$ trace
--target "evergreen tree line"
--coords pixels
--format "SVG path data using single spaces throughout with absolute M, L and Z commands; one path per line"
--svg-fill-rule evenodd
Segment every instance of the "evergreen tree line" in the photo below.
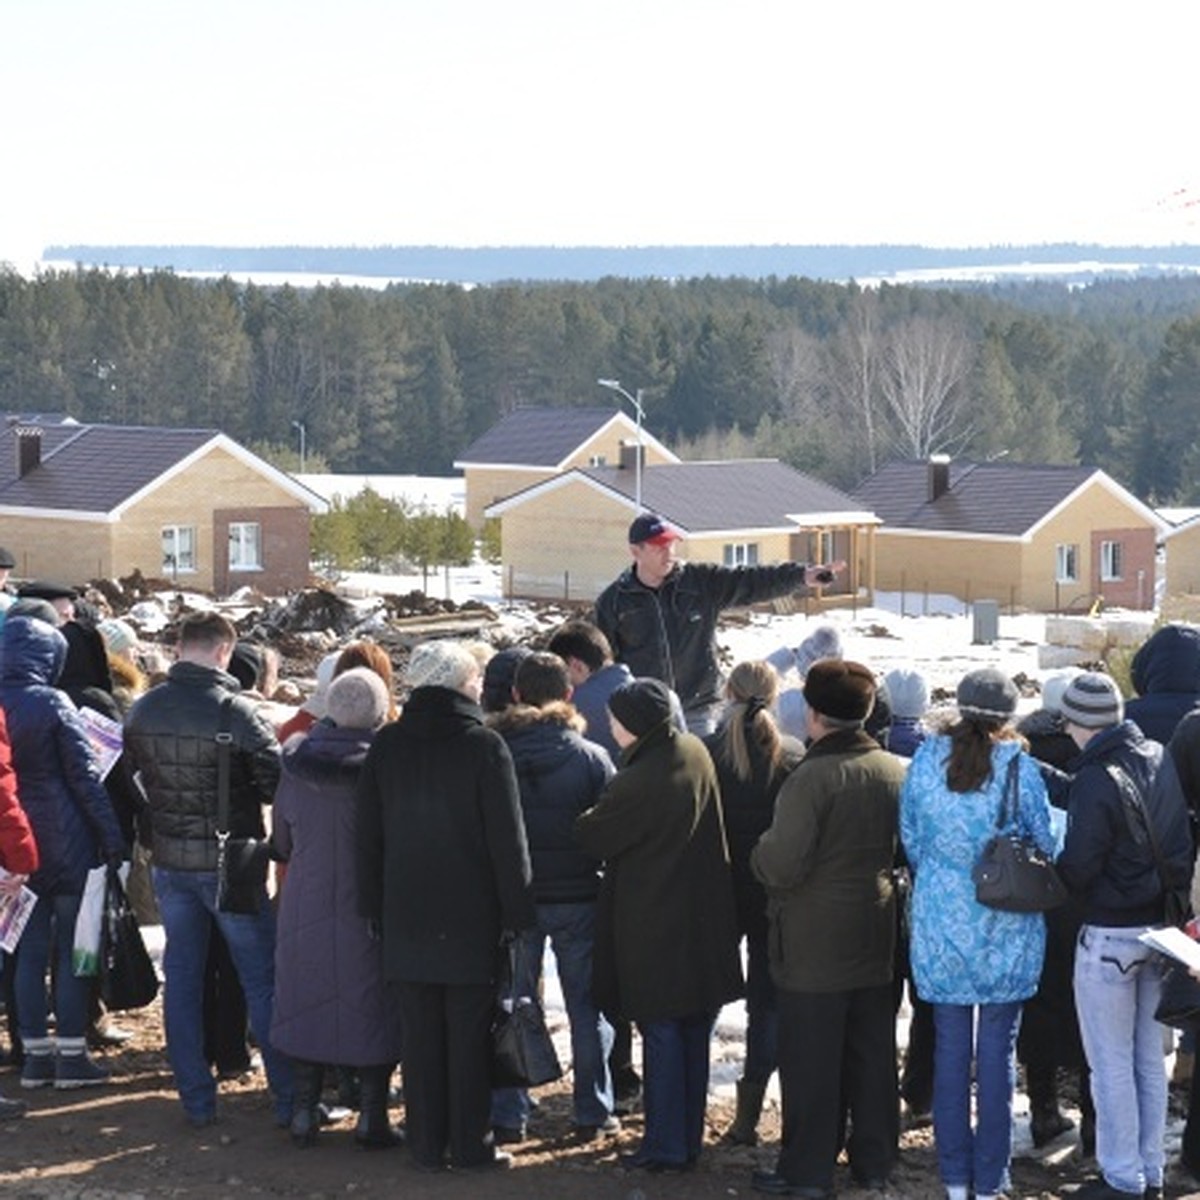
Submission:
M 1188 277 L 1097 282 L 1083 289 L 1044 283 L 983 287 L 855 286 L 797 278 L 642 280 L 495 285 L 406 285 L 379 291 L 338 286 L 303 289 L 188 280 L 165 271 L 120 274 L 80 269 L 25 278 L 0 270 L 0 398 L 7 412 L 68 414 L 82 421 L 213 427 L 282 459 L 297 446 L 296 424 L 303 424 L 310 461 L 344 472 L 447 473 L 468 444 L 502 415 L 521 405 L 606 406 L 618 398 L 596 386 L 597 378 L 618 378 L 630 392 L 641 389 L 648 430 L 688 456 L 773 455 L 846 488 L 889 459 L 945 452 L 959 456 L 1098 465 L 1150 501 L 1185 503 L 1200 501 L 1195 427 L 1200 385 L 1200 281 Z

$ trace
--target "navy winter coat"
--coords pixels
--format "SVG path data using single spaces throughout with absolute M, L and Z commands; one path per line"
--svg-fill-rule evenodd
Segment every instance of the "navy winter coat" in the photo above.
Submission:
M 359 912 L 356 872 L 356 787 L 373 731 L 339 728 L 322 720 L 306 735 L 296 735 L 284 746 L 282 774 L 273 809 L 272 843 L 290 865 L 281 889 L 276 942 L 275 999 L 270 1038 L 273 1046 L 289 1056 L 309 1061 L 359 1067 L 396 1063 L 402 1050 L 398 1006 L 389 1000 L 383 976 L 382 945 Z
M 488 723 L 506 741 L 513 758 L 533 873 L 533 897 L 536 904 L 584 904 L 595 899 L 600 887 L 600 862 L 582 849 L 575 839 L 575 818 L 593 806 L 616 770 L 606 749 L 582 738 L 583 719 L 569 703 L 553 703 L 539 709 L 527 704 L 515 704 L 492 717 Z
M 60 632 L 46 622 L 29 616 L 6 619 L 0 638 L 0 704 L 6 716 L 20 799 L 35 834 L 41 862 L 28 884 L 38 895 L 81 894 L 88 871 L 106 859 L 124 857 L 126 849 L 110 799 L 101 779 L 86 733 L 73 702 L 56 686 L 68 645 Z
M 1161 923 L 1164 913 L 1162 882 L 1149 847 L 1136 842 L 1127 819 L 1118 787 L 1106 771 L 1106 763 L 1120 766 L 1146 798 L 1160 764 L 1164 748 L 1143 736 L 1136 725 L 1127 720 L 1092 737 L 1077 760 L 1068 798 L 1068 825 L 1064 848 L 1056 866 L 1067 887 L 1081 899 L 1085 923 L 1101 926 L 1128 927 Z M 1173 883 L 1184 887 L 1191 876 L 1192 852 L 1190 833 L 1180 804 L 1180 813 L 1162 827 L 1155 821 L 1161 852 Z
M 1182 717 L 1200 702 L 1200 628 L 1173 624 L 1161 627 L 1138 649 L 1131 663 L 1131 679 L 1138 696 L 1126 705 L 1125 717 L 1137 725 L 1145 737 L 1167 745 Z

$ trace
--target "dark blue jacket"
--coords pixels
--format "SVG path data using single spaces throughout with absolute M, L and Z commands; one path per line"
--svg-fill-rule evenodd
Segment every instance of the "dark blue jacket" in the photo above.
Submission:
M 1164 745 L 1169 742 L 1180 720 L 1200 702 L 1200 629 L 1179 625 L 1166 625 L 1157 630 L 1137 651 L 1131 663 L 1131 678 L 1137 697 L 1126 704 L 1125 716 L 1136 723 L 1145 736 Z
M 581 848 L 574 835 L 575 818 L 595 804 L 615 769 L 606 749 L 580 735 L 585 723 L 570 703 L 554 702 L 540 708 L 517 704 L 489 718 L 489 724 L 505 738 L 514 762 L 532 868 L 534 900 L 538 904 L 590 902 L 597 898 L 600 862 Z
M 112 805 L 102 781 L 78 712 L 69 697 L 55 686 L 63 665 L 68 644 L 60 632 L 46 622 L 29 616 L 6 619 L 0 638 L 0 704 L 6 715 L 20 798 L 34 832 L 40 855 L 40 867 L 30 878 L 30 887 L 40 895 L 81 894 L 87 872 L 107 858 L 121 858 L 126 850 Z
M 1137 726 L 1127 720 L 1094 736 L 1077 758 L 1067 800 L 1068 824 L 1064 848 L 1056 866 L 1067 887 L 1080 899 L 1085 923 L 1101 926 L 1127 927 L 1160 923 L 1163 918 L 1163 886 L 1151 850 L 1134 838 L 1118 787 L 1105 768 L 1113 763 L 1125 772 L 1144 797 L 1148 797 L 1163 754 L 1162 745 L 1143 737 Z M 1186 820 L 1157 828 L 1162 856 L 1174 879 L 1185 881 L 1190 875 L 1192 848 Z

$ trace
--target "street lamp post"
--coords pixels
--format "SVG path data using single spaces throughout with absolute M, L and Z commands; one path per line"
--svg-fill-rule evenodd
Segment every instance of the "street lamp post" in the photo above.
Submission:
M 617 379 L 598 379 L 598 385 L 616 393 L 630 402 L 636 412 L 636 431 L 635 496 L 635 502 L 638 513 L 642 512 L 642 480 L 643 458 L 642 428 L 644 415 L 642 401 L 642 388 L 637 389 L 635 396 L 621 386 Z
M 306 457 L 306 427 L 304 422 L 299 420 L 292 420 L 291 427 L 297 430 L 299 434 L 299 474 L 305 473 Z

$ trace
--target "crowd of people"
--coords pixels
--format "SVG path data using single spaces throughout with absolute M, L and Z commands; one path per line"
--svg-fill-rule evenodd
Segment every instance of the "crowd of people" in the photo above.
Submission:
M 1164 626 L 1137 653 L 1129 709 L 1109 674 L 1070 670 L 1045 680 L 1040 710 L 1019 717 L 1015 683 L 990 667 L 963 676 L 952 704 L 931 708 L 929 681 L 912 668 L 878 674 L 845 656 L 835 628 L 818 624 L 802 644 L 721 672 L 714 633 L 721 610 L 832 581 L 842 564 L 731 568 L 678 563 L 675 530 L 651 513 L 630 526 L 631 568 L 599 597 L 593 619 L 570 619 L 536 644 L 500 650 L 447 638 L 417 644 L 396 681 L 388 654 L 369 640 L 327 654 L 302 705 L 275 701 L 270 648 L 248 644 L 219 612 L 192 613 L 179 624 L 172 660 L 150 681 L 130 663 L 137 637 L 123 621 L 102 620 L 68 590 L 38 584 L 5 608 L 0 639 L 0 887 L 31 886 L 39 901 L 5 973 L 7 1015 L 22 1088 L 102 1086 L 110 1075 L 87 1047 L 99 1015 L 93 981 L 72 971 L 72 932 L 88 870 L 131 860 L 164 929 L 165 1047 L 186 1121 L 201 1128 L 218 1119 L 219 1080 L 260 1054 L 277 1121 L 299 1149 L 319 1142 L 327 1082 L 359 1113 L 354 1137 L 367 1150 L 404 1146 L 421 1171 L 502 1168 L 537 1117 L 529 1089 L 493 1086 L 491 1036 L 502 964 L 513 964 L 517 994 L 537 996 L 545 954 L 553 952 L 569 1024 L 573 1137 L 582 1144 L 618 1138 L 623 1114 L 640 1101 L 643 1136 L 620 1165 L 652 1173 L 689 1171 L 704 1151 L 712 1035 L 720 1008 L 744 995 L 748 1029 L 729 1144 L 755 1146 L 768 1082 L 778 1072 L 783 1118 L 777 1158 L 749 1180 L 764 1195 L 831 1197 L 841 1159 L 860 1188 L 887 1189 L 898 1161 L 902 1120 L 930 1119 L 947 1200 L 992 1200 L 1009 1189 L 1017 1063 L 1022 1063 L 1036 1145 L 1071 1133 L 1058 1090 L 1068 1070 L 1080 1078 L 1080 1151 L 1098 1170 L 1076 1193 L 1087 1200 L 1162 1195 L 1168 1087 L 1162 1026 L 1155 1021 L 1162 966 L 1137 935 L 1163 922 L 1193 881 L 1192 813 L 1200 806 L 1200 639 L 1190 627 Z M 1070 901 L 1049 913 L 1004 911 L 978 902 L 972 870 L 996 829 L 1021 835 L 1054 860 Z M 78 713 L 82 705 L 117 713 L 124 727 L 123 758 L 102 777 Z M 226 838 L 257 848 L 248 902 L 232 912 L 217 896 Z M 1182 1166 L 1200 1175 L 1200 1088 L 1192 1087 Z M 897 1019 L 906 989 L 912 1015 L 907 1046 L 898 1045 Z M 403 1084 L 404 1127 L 391 1124 L 395 1082 Z M 0 1118 L 20 1117 L 24 1104 L 0 1098 Z

